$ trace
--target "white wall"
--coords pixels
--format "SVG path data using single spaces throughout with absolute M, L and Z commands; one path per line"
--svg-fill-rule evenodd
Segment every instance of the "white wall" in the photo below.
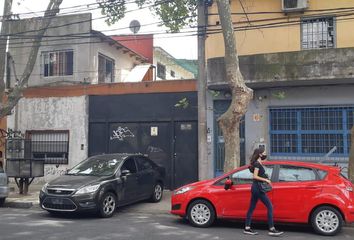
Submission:
M 45 167 L 45 177 L 37 180 L 38 181 L 48 181 L 64 173 L 65 170 L 72 167 L 87 157 L 88 139 L 88 96 L 80 96 L 82 97 L 50 98 L 25 98 L 21 99 L 14 113 L 8 117 L 8 128 L 20 130 L 24 133 L 31 130 L 69 130 L 69 164 L 56 167 L 56 165 L 46 164 Z M 82 151 L 81 147 L 82 143 L 84 147 Z

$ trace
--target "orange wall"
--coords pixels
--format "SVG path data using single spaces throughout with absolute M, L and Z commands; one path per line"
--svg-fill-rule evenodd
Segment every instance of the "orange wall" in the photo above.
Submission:
M 354 10 L 338 10 L 338 8 L 354 8 L 354 0 L 308 0 L 309 7 L 304 13 L 300 12 L 296 13 L 286 14 L 282 12 L 281 0 L 231 0 L 232 13 L 239 13 L 233 16 L 234 27 L 238 28 L 268 24 L 273 24 L 279 22 L 285 23 L 285 26 L 277 27 L 260 27 L 259 29 L 249 30 L 239 29 L 235 32 L 238 55 L 245 55 L 267 53 L 297 51 L 301 51 L 301 31 L 300 20 L 304 17 L 329 16 L 338 16 L 338 14 L 349 14 L 349 16 L 336 17 L 335 29 L 336 33 L 336 47 L 341 48 L 350 47 L 354 47 Z M 206 41 L 206 58 L 220 57 L 224 56 L 224 44 L 223 37 L 221 33 L 214 34 L 210 32 Z M 209 15 L 208 24 L 212 26 L 208 30 L 216 29 L 220 29 L 220 25 L 214 26 L 220 21 L 218 15 Z M 215 2 L 209 9 L 209 14 L 217 13 L 217 7 Z M 240 1 L 242 2 L 247 16 L 244 13 Z M 317 10 L 327 10 L 325 11 L 315 11 Z

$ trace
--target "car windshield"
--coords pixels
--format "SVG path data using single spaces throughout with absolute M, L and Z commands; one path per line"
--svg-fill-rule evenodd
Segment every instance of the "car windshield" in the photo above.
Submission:
M 103 176 L 108 176 L 113 174 L 123 159 L 119 158 L 102 158 L 92 157 L 87 159 L 80 163 L 69 171 L 68 171 L 67 175 L 84 175 Z

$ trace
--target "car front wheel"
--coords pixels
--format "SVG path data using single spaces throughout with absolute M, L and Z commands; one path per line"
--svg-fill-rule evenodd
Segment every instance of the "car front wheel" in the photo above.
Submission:
M 343 224 L 343 219 L 339 211 L 332 207 L 328 206 L 323 206 L 318 208 L 312 213 L 311 218 L 311 223 L 314 230 L 321 235 L 330 236 L 336 235 L 341 229 Z
M 188 213 L 188 218 L 191 224 L 196 227 L 203 227 L 201 228 L 209 227 L 214 221 L 216 217 L 214 208 L 213 207 L 208 201 L 204 200 L 197 200 L 193 202 L 192 202 L 188 208 L 187 215 Z
M 163 194 L 163 185 L 159 182 L 157 183 L 156 183 L 153 189 L 153 192 L 150 199 L 151 202 L 157 202 L 161 201 Z
M 103 218 L 107 218 L 112 217 L 116 209 L 117 204 L 117 200 L 116 196 L 112 193 L 110 192 L 108 192 L 103 195 L 99 204 L 99 215 Z

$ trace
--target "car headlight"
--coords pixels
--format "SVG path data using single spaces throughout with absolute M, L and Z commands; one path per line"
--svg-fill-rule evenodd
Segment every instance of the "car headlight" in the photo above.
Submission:
M 176 190 L 174 194 L 176 195 L 185 193 L 195 188 L 196 187 L 190 186 L 185 186 L 187 187 L 183 187 L 177 190 Z
M 47 189 L 48 183 L 45 183 L 42 188 L 41 191 L 43 192 L 47 192 Z
M 85 194 L 92 193 L 98 190 L 100 186 L 100 184 L 96 184 L 94 185 L 85 186 L 85 187 L 79 189 L 76 193 L 77 194 Z

